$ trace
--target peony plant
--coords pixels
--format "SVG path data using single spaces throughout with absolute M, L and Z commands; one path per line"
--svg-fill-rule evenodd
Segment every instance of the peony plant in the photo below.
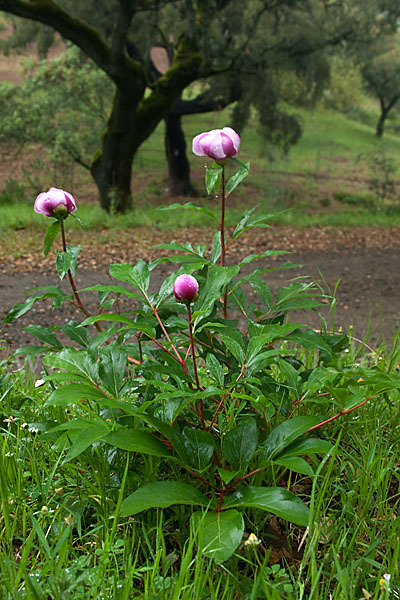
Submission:
M 191 528 L 204 553 L 219 562 L 227 561 L 240 547 L 246 527 L 254 531 L 254 513 L 272 515 L 296 528 L 313 527 L 308 497 L 300 498 L 292 484 L 294 477 L 314 478 L 322 455 L 333 452 L 333 445 L 321 435 L 321 428 L 351 412 L 391 385 L 387 378 L 383 387 L 358 365 L 343 366 L 342 353 L 349 343 L 348 336 L 323 329 L 319 332 L 290 319 L 293 310 L 316 310 L 324 299 L 314 284 L 296 279 L 273 294 L 264 277 L 273 267 L 249 269 L 254 261 L 285 253 L 271 250 L 242 259 L 239 264 L 225 266 L 225 250 L 248 229 L 266 225 L 266 217 L 247 210 L 227 241 L 225 237 L 224 222 L 225 199 L 248 174 L 250 164 L 236 161 L 241 138 L 228 127 L 197 135 L 193 141 L 194 153 L 214 160 L 206 174 L 207 191 L 221 191 L 221 222 L 210 249 L 189 243 L 159 244 L 176 254 L 150 262 L 111 264 L 110 275 L 114 280 L 84 289 L 98 294 L 98 312 L 89 314 L 74 283 L 79 248 L 66 245 L 63 218 L 77 209 L 71 194 L 53 188 L 37 197 L 34 210 L 57 220 L 46 231 L 44 250 L 47 254 L 61 229 L 63 251 L 58 251 L 56 264 L 61 280 L 67 272 L 73 293 L 69 295 L 57 287 L 45 288 L 12 309 L 5 321 L 15 320 L 43 298 L 52 298 L 54 307 L 70 301 L 83 315 L 83 320 L 49 328 L 33 326 L 27 330 L 37 336 L 43 345 L 16 351 L 29 356 L 41 352 L 46 371 L 43 380 L 52 384 L 45 405 L 61 407 L 55 424 L 38 425 L 40 435 L 47 436 L 66 451 L 65 461 L 83 461 L 111 448 L 106 461 L 120 483 L 122 503 L 119 518 L 130 517 L 155 508 L 167 510 L 170 522 L 179 518 L 174 506 L 189 506 L 183 530 Z M 151 273 L 163 262 L 170 262 L 171 272 L 158 290 L 151 290 Z M 133 304 L 126 313 L 112 312 L 113 300 L 123 296 Z M 238 169 L 226 183 L 224 174 L 229 159 Z M 244 285 L 249 285 L 257 297 L 257 304 L 247 298 Z M 120 466 L 125 452 L 129 454 L 123 478 Z M 58 340 L 58 331 L 69 338 L 70 344 Z M 194 209 L 192 204 L 179 206 L 180 210 Z M 130 455 L 140 455 L 136 461 L 129 460 Z M 178 210 L 176 204 L 166 210 Z

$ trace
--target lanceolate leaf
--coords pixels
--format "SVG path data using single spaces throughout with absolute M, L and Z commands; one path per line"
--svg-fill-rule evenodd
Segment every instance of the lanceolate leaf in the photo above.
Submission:
M 98 372 L 98 366 L 94 357 L 85 350 L 76 350 L 72 348 L 64 348 L 59 354 L 55 355 L 53 354 L 46 358 L 46 364 L 52 367 L 61 369 L 66 371 L 74 376 L 70 378 L 75 380 L 80 379 L 87 381 L 93 382 L 97 380 Z
M 46 406 L 69 406 L 77 403 L 84 399 L 99 400 L 103 400 L 105 397 L 103 393 L 93 386 L 80 383 L 71 383 L 66 385 L 60 386 L 50 395 L 46 402 Z
M 105 425 L 97 425 L 99 426 L 86 427 L 74 441 L 73 444 L 63 462 L 68 462 L 83 452 L 93 444 L 100 441 L 107 435 L 108 429 Z
M 118 343 L 114 342 L 113 343 L 101 349 L 99 355 L 99 374 L 101 383 L 114 397 L 118 398 L 120 388 L 121 388 L 125 372 L 127 361 L 127 353 Z
M 127 263 L 115 264 L 110 265 L 110 275 L 115 278 L 121 281 L 125 281 L 137 288 L 144 294 L 146 294 L 149 286 L 150 279 L 150 275 L 148 267 L 144 261 L 140 259 L 134 267 Z
M 226 185 L 226 194 L 227 196 L 232 193 L 233 190 L 248 176 L 250 169 L 250 163 L 249 162 L 245 163 L 241 163 L 235 174 L 229 179 Z
M 256 508 L 270 512 L 290 522 L 303 526 L 307 526 L 309 518 L 309 510 L 306 504 L 291 492 L 284 488 L 278 487 L 253 487 L 249 486 L 240 489 L 226 499 L 222 508 L 238 507 L 249 508 Z
M 212 168 L 208 167 L 206 170 L 205 179 L 205 183 L 208 195 L 209 194 L 215 189 L 215 194 L 219 192 L 223 167 Z
M 170 452 L 165 445 L 149 433 L 141 430 L 133 429 L 120 429 L 110 433 L 104 438 L 104 442 L 124 450 L 143 453 L 154 456 L 165 457 L 170 456 Z
M 274 464 L 284 467 L 292 471 L 308 476 L 312 477 L 314 474 L 313 470 L 309 463 L 306 462 L 303 458 L 299 457 L 279 457 L 273 460 Z
M 185 427 L 181 436 L 176 435 L 175 442 L 175 448 L 184 460 L 192 467 L 201 471 L 210 463 L 214 450 L 214 437 L 208 432 L 195 428 Z
M 305 439 L 298 439 L 288 446 L 284 451 L 280 453 L 279 458 L 284 458 L 294 456 L 301 456 L 305 455 L 308 456 L 312 454 L 324 454 L 331 451 L 333 448 L 332 444 L 328 441 L 324 440 L 314 437 L 310 437 Z
M 53 346 L 60 349 L 63 347 L 61 343 L 57 338 L 54 333 L 51 332 L 48 328 L 38 325 L 31 324 L 24 328 L 26 332 L 36 337 L 49 346 Z
M 213 512 L 204 513 L 200 511 L 196 512 L 192 515 L 191 522 L 192 527 L 202 553 L 213 558 L 217 562 L 223 562 L 229 559 L 238 547 L 242 539 L 244 530 L 244 522 L 241 513 L 235 510 L 229 510 L 217 513 Z
M 239 271 L 239 266 L 224 267 L 217 265 L 210 265 L 209 270 L 208 277 L 204 285 L 201 285 L 199 297 L 194 306 L 194 312 L 202 312 L 202 318 L 209 315 L 216 301 L 221 295 L 226 286 Z
M 243 471 L 245 470 L 253 457 L 257 447 L 258 440 L 257 425 L 255 419 L 247 418 L 239 422 L 239 424 L 228 432 L 225 436 L 223 446 L 225 457 L 234 470 Z
M 324 420 L 320 417 L 316 416 L 297 416 L 299 417 L 292 418 L 282 423 L 272 430 L 265 442 L 263 451 L 261 457 L 261 463 L 272 459 L 275 457 L 285 448 L 299 437 L 303 435 L 309 428 Z
M 181 204 L 177 203 L 175 203 L 165 206 L 158 207 L 156 210 L 162 211 L 166 211 L 170 212 L 172 210 L 189 210 L 201 212 L 214 220 L 217 220 L 214 213 L 212 211 L 200 206 L 190 203 Z
M 73 278 L 75 276 L 77 268 L 77 261 L 78 255 L 81 249 L 81 245 L 73 246 L 67 246 L 67 250 L 64 252 L 56 251 L 57 256 L 56 263 L 56 267 L 59 274 L 61 281 L 69 270 Z
M 208 506 L 209 502 L 197 489 L 188 484 L 177 481 L 159 481 L 143 486 L 127 497 L 123 502 L 121 508 L 121 516 L 127 516 L 136 514 L 144 510 L 152 508 L 165 508 L 177 504 Z
M 57 220 L 47 227 L 43 247 L 43 253 L 46 258 L 50 250 L 55 239 L 60 231 L 61 225 L 60 221 Z
M 6 323 L 11 322 L 28 312 L 37 301 L 47 298 L 53 298 L 53 307 L 59 306 L 66 300 L 70 298 L 70 296 L 66 294 L 60 289 L 54 286 L 47 286 L 39 289 L 43 291 L 43 293 L 30 296 L 24 303 L 14 305 L 14 306 L 5 317 L 2 322 Z

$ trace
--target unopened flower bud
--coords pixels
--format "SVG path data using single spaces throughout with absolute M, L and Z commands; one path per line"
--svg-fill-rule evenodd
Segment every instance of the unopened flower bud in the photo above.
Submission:
M 192 146 L 193 153 L 199 156 L 207 156 L 222 164 L 229 158 L 237 157 L 240 146 L 240 137 L 231 127 L 225 127 L 222 129 L 217 129 L 202 133 L 198 135 L 193 139 Z
M 72 195 L 58 188 L 50 188 L 48 192 L 44 192 L 38 195 L 35 201 L 34 208 L 35 212 L 50 217 L 54 217 L 60 219 L 64 219 L 77 208 L 76 203 Z
M 184 274 L 177 277 L 173 287 L 173 291 L 175 298 L 178 302 L 189 304 L 193 302 L 197 298 L 199 289 L 199 285 L 196 279 L 192 275 Z

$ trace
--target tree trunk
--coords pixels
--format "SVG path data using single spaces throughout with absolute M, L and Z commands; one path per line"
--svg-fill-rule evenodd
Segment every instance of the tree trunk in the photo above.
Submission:
M 376 129 L 376 136 L 380 138 L 383 136 L 384 126 L 384 124 L 388 114 L 388 111 L 382 108 L 381 110 L 381 114 L 378 121 Z
M 136 115 L 137 108 L 129 93 L 116 90 L 112 111 L 102 143 L 102 148 L 94 159 L 91 166 L 91 173 L 98 188 L 100 204 L 107 211 L 124 212 L 132 207 L 131 184 L 132 163 L 136 152 L 140 144 L 139 139 Z
M 181 115 L 172 113 L 165 118 L 165 147 L 168 166 L 168 190 L 171 195 L 176 195 L 195 196 L 196 192 L 191 183 L 190 178 L 190 165 L 186 153 L 186 143 L 182 125 Z

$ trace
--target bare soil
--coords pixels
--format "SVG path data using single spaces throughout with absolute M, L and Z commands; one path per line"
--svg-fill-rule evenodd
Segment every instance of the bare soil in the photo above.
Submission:
M 351 324 L 354 328 L 354 335 L 361 340 L 368 334 L 367 343 L 375 349 L 381 341 L 391 342 L 398 327 L 400 316 L 400 236 L 397 228 L 379 229 L 372 228 L 342 229 L 312 228 L 301 230 L 284 227 L 273 228 L 245 234 L 228 254 L 228 261 L 232 263 L 250 253 L 261 253 L 269 249 L 289 250 L 291 255 L 259 260 L 250 266 L 275 269 L 263 276 L 274 293 L 296 277 L 311 279 L 317 282 L 325 292 L 332 294 L 337 282 L 335 327 L 347 331 Z M 102 242 L 98 235 L 87 235 L 86 244 L 89 250 L 83 253 L 77 277 L 77 287 L 81 288 L 100 283 L 108 284 L 113 282 L 108 272 L 109 263 L 126 262 L 134 264 L 139 257 L 149 259 L 159 257 L 162 251 L 152 248 L 155 244 L 177 238 L 199 243 L 209 243 L 212 232 L 206 229 L 190 230 L 181 229 L 176 231 L 136 230 L 116 235 L 111 240 L 109 231 Z M 14 304 L 24 302 L 28 290 L 43 286 L 60 284 L 54 265 L 54 254 L 44 261 L 40 259 L 39 246 L 13 259 L 0 252 L 0 319 L 4 317 Z M 22 345 L 38 343 L 23 330 L 30 322 L 47 326 L 63 324 L 71 319 L 79 320 L 81 316 L 73 306 L 66 305 L 52 312 L 50 300 L 37 302 L 31 311 L 13 323 L 0 325 L 0 339 L 4 340 L 2 355 L 8 355 Z M 162 264 L 152 272 L 152 289 L 157 290 L 171 269 L 170 265 Z M 316 313 L 299 313 L 293 319 L 317 328 L 321 328 L 321 317 Z M 90 312 L 96 312 L 96 296 L 85 293 L 83 297 Z M 333 315 L 328 303 L 320 311 L 331 326 Z M 288 260 L 297 265 L 295 268 L 279 270 L 279 266 Z M 123 299 L 116 310 L 129 311 L 129 304 Z M 68 281 L 62 281 L 61 287 L 68 291 Z M 19 232 L 22 242 L 25 233 Z

